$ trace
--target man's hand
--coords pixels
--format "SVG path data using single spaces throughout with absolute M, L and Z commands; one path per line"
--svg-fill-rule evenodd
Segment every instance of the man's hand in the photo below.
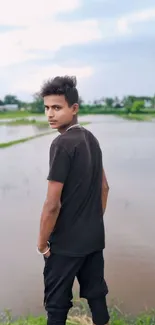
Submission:
M 50 247 L 46 245 L 46 246 L 43 250 L 42 248 L 38 246 L 38 251 L 39 249 L 40 253 L 42 253 L 45 258 L 48 258 L 51 254 Z M 44 253 L 47 251 L 47 252 L 45 255 Z
M 50 250 L 49 252 L 44 255 L 45 258 L 48 258 L 51 254 Z

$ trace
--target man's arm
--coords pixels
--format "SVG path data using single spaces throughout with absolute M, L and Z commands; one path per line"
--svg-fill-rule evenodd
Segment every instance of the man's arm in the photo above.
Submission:
M 102 175 L 102 205 L 103 211 L 104 213 L 107 205 L 107 201 L 108 197 L 109 187 L 105 173 L 104 169 L 103 168 Z
M 56 145 L 52 145 L 50 149 L 50 166 L 49 173 L 47 178 L 48 184 L 47 196 L 42 209 L 40 224 L 40 228 L 38 242 L 38 248 L 41 252 L 45 252 L 47 249 L 47 242 L 50 236 L 54 229 L 60 211 L 61 205 L 61 197 L 64 184 L 69 172 L 70 168 L 70 158 L 66 150 L 61 146 Z
M 53 181 L 48 181 L 48 185 L 47 196 L 43 206 L 43 209 L 41 215 L 40 224 L 40 228 L 38 242 L 38 247 L 41 252 L 42 252 L 46 251 L 47 247 L 47 242 L 54 228 L 60 211 L 61 205 L 61 195 L 63 187 L 63 184 L 59 182 Z

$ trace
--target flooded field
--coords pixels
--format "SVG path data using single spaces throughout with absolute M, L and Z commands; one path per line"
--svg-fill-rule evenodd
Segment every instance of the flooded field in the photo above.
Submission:
M 33 125 L 26 125 L 20 126 L 22 125 L 16 126 L 0 125 L 0 143 L 11 142 L 9 141 L 20 140 L 18 139 L 34 136 L 38 134 L 43 133 L 47 130 L 48 130 L 48 126 L 47 128 L 41 128 L 37 126 Z
M 34 136 L 45 132 L 50 130 L 50 128 L 47 123 L 47 127 L 45 126 L 41 126 L 33 124 L 27 125 L 8 125 L 7 126 L 7 122 L 13 121 L 11 119 L 5 120 L 1 121 L 6 124 L 2 125 L 0 120 L 0 143 L 3 143 L 18 140 L 22 138 L 24 138 Z M 40 122 L 46 121 L 46 117 L 42 115 L 41 116 L 27 117 L 26 120 L 36 120 L 37 122 L 42 121 Z M 81 122 L 82 121 L 89 121 L 91 120 L 91 116 L 85 117 L 87 116 L 80 117 Z M 16 120 L 20 120 L 18 117 Z
M 128 312 L 137 313 L 146 307 L 150 308 L 155 307 L 155 204 L 154 196 L 155 190 L 155 123 L 128 121 L 112 116 L 86 116 L 81 119 L 93 122 L 86 127 L 99 139 L 103 152 L 103 161 L 110 187 L 108 206 L 105 216 L 106 238 L 105 260 L 106 264 L 106 278 L 109 288 L 109 302 L 113 299 L 123 303 L 121 308 Z M 0 310 L 7 308 L 11 309 L 14 315 L 23 315 L 29 313 L 38 314 L 44 311 L 42 306 L 43 296 L 43 281 L 42 277 L 43 265 L 43 260 L 36 252 L 36 246 L 41 208 L 46 194 L 46 178 L 48 171 L 48 152 L 51 141 L 58 134 L 52 134 L 35 140 L 0 150 L 0 275 Z M 28 132 L 23 137 L 31 135 L 25 128 L 30 126 L 22 126 L 22 132 Z

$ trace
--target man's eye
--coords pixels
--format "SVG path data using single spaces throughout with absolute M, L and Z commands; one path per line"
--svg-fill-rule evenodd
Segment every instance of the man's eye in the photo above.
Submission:
M 60 107 L 56 106 L 55 109 L 56 111 L 60 110 Z

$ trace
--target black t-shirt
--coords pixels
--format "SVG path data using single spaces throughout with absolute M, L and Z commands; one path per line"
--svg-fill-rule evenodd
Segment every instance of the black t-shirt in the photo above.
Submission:
M 71 256 L 84 256 L 98 250 L 104 249 L 105 245 L 105 236 L 102 205 L 102 153 L 98 141 L 91 132 L 82 127 L 75 126 L 57 137 L 52 143 L 50 149 L 50 169 L 47 179 L 64 183 L 61 200 L 61 208 L 54 230 L 51 235 L 50 239 L 52 252 L 59 254 Z

